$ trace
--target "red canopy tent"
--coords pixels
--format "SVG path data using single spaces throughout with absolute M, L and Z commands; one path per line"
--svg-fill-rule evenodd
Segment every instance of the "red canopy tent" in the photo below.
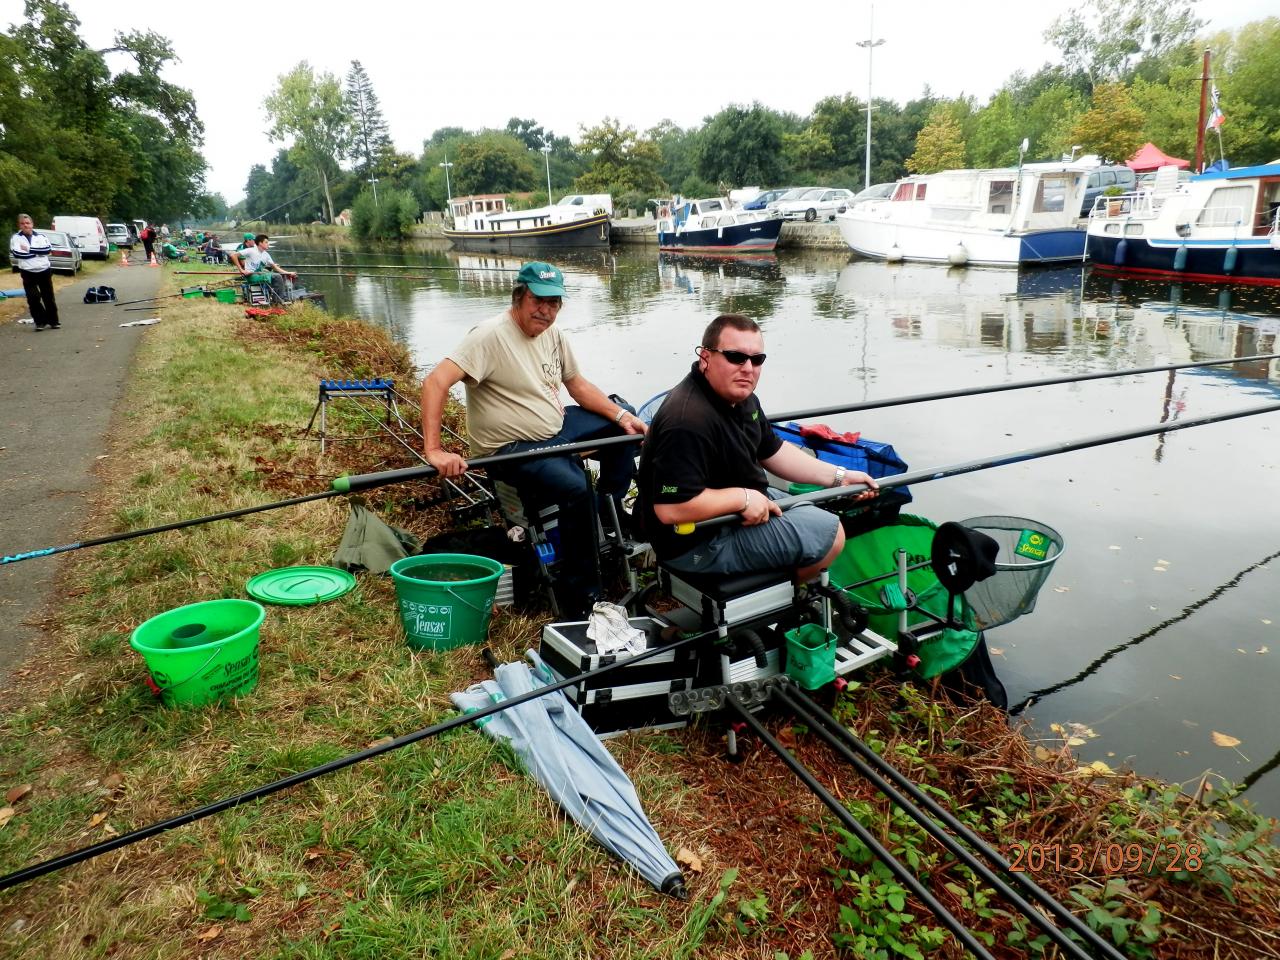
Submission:
M 1162 166 L 1173 165 L 1181 169 L 1187 169 L 1190 165 L 1189 161 L 1168 156 L 1151 142 L 1147 142 L 1144 146 L 1137 151 L 1125 164 L 1136 172 L 1143 172 L 1155 170 Z

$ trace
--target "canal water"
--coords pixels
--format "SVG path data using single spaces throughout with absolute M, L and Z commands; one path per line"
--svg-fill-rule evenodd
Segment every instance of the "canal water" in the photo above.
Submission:
M 1055 728 L 1078 734 L 1080 756 L 1194 786 L 1204 772 L 1248 787 L 1245 794 L 1261 811 L 1280 816 L 1280 451 L 1280 413 L 1183 430 L 917 485 L 910 510 L 938 522 L 991 514 L 1031 518 L 1059 530 L 1066 546 L 1031 615 L 987 634 L 996 669 L 1030 725 L 1028 735 L 1051 748 L 1063 743 Z M 649 247 L 618 247 L 611 252 L 555 257 L 566 273 L 569 296 L 557 322 L 569 332 L 589 380 L 638 404 L 673 385 L 686 373 L 703 326 L 719 312 L 744 312 L 762 323 L 769 357 L 759 392 L 767 411 L 779 412 L 979 385 L 1280 351 L 1280 296 L 1273 292 L 1107 280 L 1080 267 L 1022 272 L 883 264 L 823 253 L 787 253 L 760 263 L 671 259 Z M 831 426 L 890 443 L 915 470 L 1280 400 L 1280 368 L 1274 360 L 1232 366 L 1137 376 L 882 409 L 826 418 Z M 505 308 L 517 259 L 424 249 L 361 250 L 301 246 L 279 243 L 280 263 L 342 265 L 344 277 L 306 279 L 334 309 L 387 327 L 427 368 L 477 323 Z M 414 267 L 388 277 L 356 266 L 375 262 Z

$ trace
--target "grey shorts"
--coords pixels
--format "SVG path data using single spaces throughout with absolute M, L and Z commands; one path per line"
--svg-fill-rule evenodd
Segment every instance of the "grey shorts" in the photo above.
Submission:
M 777 569 L 797 569 L 811 565 L 823 558 L 835 542 L 839 521 L 838 516 L 806 502 L 796 506 L 762 524 L 750 526 L 731 524 L 721 528 L 711 540 L 680 556 L 664 561 L 665 565 L 682 572 L 698 574 L 734 574 Z

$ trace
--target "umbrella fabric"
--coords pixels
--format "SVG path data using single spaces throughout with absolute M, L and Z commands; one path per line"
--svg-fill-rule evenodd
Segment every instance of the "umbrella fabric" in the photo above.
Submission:
M 402 529 L 389 526 L 362 504 L 352 500 L 350 504 L 351 511 L 343 537 L 333 559 L 333 566 L 351 572 L 366 570 L 372 573 L 386 573 L 395 561 L 416 552 L 420 544 L 414 535 Z
M 630 779 L 561 692 L 555 692 L 476 721 L 495 740 L 508 742 L 528 771 L 560 806 L 614 856 L 632 865 L 647 882 L 664 893 L 683 888 L 680 872 L 645 815 Z M 471 712 L 546 686 L 523 661 L 499 665 L 494 680 L 486 680 L 450 697 L 461 711 Z M 532 650 L 529 654 L 544 676 L 550 675 Z

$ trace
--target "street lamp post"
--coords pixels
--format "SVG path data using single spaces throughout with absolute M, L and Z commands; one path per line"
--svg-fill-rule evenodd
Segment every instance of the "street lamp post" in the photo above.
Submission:
M 373 186 L 373 193 L 375 201 L 375 208 L 380 206 L 378 198 L 377 185 L 379 179 L 375 177 L 372 177 L 367 179 Z
M 547 184 L 548 204 L 552 204 L 551 180 L 549 166 L 549 157 L 553 147 L 548 142 L 544 142 L 544 144 L 539 150 L 544 153 L 544 159 L 546 166 Z
M 873 7 L 871 7 L 870 12 L 868 40 L 855 43 L 858 47 L 866 48 L 868 53 L 868 84 L 866 138 L 865 178 L 864 186 L 868 188 L 871 184 L 870 170 L 871 156 L 872 96 L 872 64 L 874 48 L 886 42 L 882 39 L 874 39 L 874 31 L 873 24 L 874 20 Z
M 444 169 L 446 178 L 446 186 L 448 201 L 451 202 L 451 188 L 449 176 L 449 170 L 453 165 L 453 163 L 447 160 L 447 153 L 444 161 L 439 163 L 438 166 Z

